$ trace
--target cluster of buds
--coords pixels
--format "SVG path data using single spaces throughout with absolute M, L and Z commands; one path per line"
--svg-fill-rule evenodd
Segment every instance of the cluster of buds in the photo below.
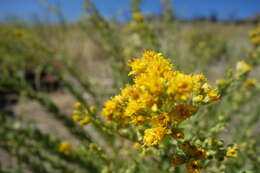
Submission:
M 76 122 L 80 124 L 82 126 L 90 123 L 92 119 L 91 118 L 89 115 L 88 111 L 85 109 L 84 108 L 82 104 L 78 102 L 76 104 L 75 102 L 74 108 L 75 106 L 75 110 L 73 112 L 72 119 Z M 92 112 L 95 112 L 96 110 L 97 109 L 93 106 L 92 106 L 88 109 Z

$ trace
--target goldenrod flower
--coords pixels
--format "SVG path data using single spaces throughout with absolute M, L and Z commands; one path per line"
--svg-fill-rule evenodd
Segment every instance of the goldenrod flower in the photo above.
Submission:
M 90 106 L 89 109 L 91 113 L 95 113 L 97 109 L 96 108 L 95 106 Z
M 249 34 L 251 38 L 251 42 L 256 46 L 260 45 L 260 26 L 257 26 L 257 28 L 249 32 Z
M 171 121 L 170 116 L 167 114 L 160 114 L 158 115 L 154 115 L 151 120 L 153 128 L 154 127 L 167 127 Z
M 138 116 L 134 116 L 130 122 L 131 124 L 135 124 L 138 125 L 139 124 L 140 125 L 145 123 L 146 121 L 145 117 L 140 115 Z
M 133 19 L 136 21 L 143 21 L 143 16 L 141 12 L 134 12 L 132 15 Z
M 80 102 L 76 102 L 74 105 L 74 107 L 78 109 L 82 107 L 82 104 Z
M 202 168 L 200 162 L 196 160 L 192 161 L 189 161 L 186 165 L 188 172 L 189 173 L 200 173 Z
M 79 124 L 82 125 L 82 126 L 87 124 L 91 122 L 91 117 L 87 115 L 83 118 L 83 119 L 79 121 Z
M 78 114 L 74 114 L 72 117 L 73 121 L 79 122 L 78 121 L 80 120 L 80 116 Z
M 129 124 L 141 126 L 147 128 L 144 133 L 144 145 L 151 146 L 158 144 L 163 139 L 165 135 L 170 134 L 169 130 L 173 124 L 177 125 L 194 114 L 198 110 L 199 106 L 206 103 L 210 103 L 219 99 L 218 91 L 212 87 L 207 83 L 207 79 L 203 75 L 185 74 L 179 71 L 174 71 L 174 65 L 172 65 L 168 59 L 164 58 L 162 54 L 151 51 L 145 51 L 141 59 L 134 59 L 128 62 L 131 69 L 129 76 L 132 76 L 134 82 L 131 86 L 127 84 L 125 88 L 121 89 L 121 93 L 105 102 L 105 106 L 102 111 L 103 114 L 107 120 L 115 121 L 123 125 L 127 125 Z M 181 138 L 184 136 L 179 133 L 177 138 Z
M 259 45 L 260 43 L 260 37 L 255 37 L 251 39 L 251 42 L 256 45 Z
M 232 146 L 234 147 L 228 147 L 226 153 L 226 157 L 231 158 L 236 158 L 237 156 L 237 150 L 236 146 Z
M 152 146 L 156 145 L 163 139 L 166 134 L 170 134 L 171 132 L 171 131 L 162 127 L 156 127 L 154 128 L 146 129 L 145 132 L 143 140 L 144 141 L 144 145 L 147 146 Z
M 257 80 L 255 79 L 247 79 L 244 84 L 245 86 L 249 88 L 252 87 L 256 86 L 257 84 Z
M 198 103 L 202 102 L 204 98 L 203 95 L 200 95 L 196 96 L 193 98 L 193 102 Z
M 70 143 L 66 142 L 62 142 L 61 144 L 60 142 L 59 148 L 59 152 L 63 153 L 63 154 L 67 155 L 71 152 L 71 148 L 72 148 Z
M 142 148 L 142 145 L 138 143 L 134 143 L 136 144 L 133 144 L 133 148 L 138 150 Z
M 244 61 L 240 61 L 238 62 L 237 63 L 236 68 L 239 73 L 240 74 L 244 74 L 250 72 L 252 69 L 253 68 Z
M 196 154 L 196 158 L 197 156 L 199 160 L 204 160 L 206 157 L 206 153 L 204 149 L 202 148 L 197 148 Z

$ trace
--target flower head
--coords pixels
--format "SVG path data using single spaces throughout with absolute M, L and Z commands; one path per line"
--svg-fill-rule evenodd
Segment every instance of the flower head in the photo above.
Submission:
M 253 68 L 244 61 L 240 61 L 238 62 L 237 63 L 236 68 L 238 72 L 238 73 L 242 75 L 243 74 L 249 73 L 252 69 Z
M 146 129 L 145 132 L 143 140 L 144 140 L 144 145 L 147 146 L 152 146 L 157 145 L 161 140 L 162 142 L 162 140 L 166 134 L 170 134 L 171 132 L 171 131 L 166 129 L 162 127 L 156 127 L 154 128 Z
M 72 148 L 70 143 L 66 142 L 62 142 L 61 144 L 60 142 L 59 148 L 59 152 L 63 153 L 63 154 L 67 155 L 71 152 L 71 148 Z
M 200 173 L 202 168 L 200 162 L 196 160 L 194 161 L 189 161 L 186 165 L 188 172 L 189 173 Z
M 166 135 L 170 134 L 173 124 L 177 125 L 195 114 L 200 105 L 213 102 L 219 99 L 218 91 L 208 84 L 204 75 L 187 74 L 174 70 L 174 65 L 171 64 L 169 59 L 163 57 L 162 53 L 157 53 L 153 51 L 145 51 L 142 58 L 129 61 L 129 66 L 132 68 L 129 74 L 133 79 L 133 85 L 126 85 L 126 87 L 121 90 L 120 94 L 106 101 L 102 112 L 105 118 L 110 121 L 114 121 L 122 125 L 135 125 L 145 127 L 143 139 L 145 146 L 153 146 L 158 144 Z M 180 139 L 185 136 L 181 132 L 176 133 L 175 137 Z

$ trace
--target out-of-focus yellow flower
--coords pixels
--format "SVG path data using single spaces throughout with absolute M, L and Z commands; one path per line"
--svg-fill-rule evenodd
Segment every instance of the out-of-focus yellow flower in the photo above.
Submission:
M 72 147 L 70 143 L 66 142 L 62 142 L 61 144 L 60 142 L 59 148 L 59 152 L 60 152 L 66 155 L 70 154 Z
M 255 87 L 257 84 L 257 80 L 255 79 L 247 79 L 244 84 L 246 87 L 250 88 L 251 87 Z
M 167 127 L 171 121 L 170 116 L 167 114 L 160 114 L 158 115 L 154 115 L 151 120 L 153 128 L 154 127 Z
M 258 24 L 257 28 L 249 32 L 249 34 L 251 38 L 251 42 L 256 46 L 260 45 L 260 27 Z
M 91 116 L 90 118 L 91 113 L 95 113 L 90 111 L 96 111 L 94 106 L 90 106 L 88 111 L 87 109 L 85 110 L 81 103 L 78 102 L 74 104 L 75 110 L 73 111 L 73 115 L 72 117 L 73 121 L 77 122 L 78 124 L 82 126 L 87 124 L 91 122 Z
M 260 35 L 260 32 L 256 30 L 253 30 L 248 32 L 249 36 L 253 37 L 258 35 L 259 33 Z
M 74 114 L 72 117 L 73 121 L 79 122 L 78 121 L 80 120 L 80 116 L 78 114 Z
M 244 61 L 240 61 L 238 62 L 237 63 L 236 68 L 239 73 L 240 74 L 244 74 L 250 72 L 252 69 L 253 68 Z
M 259 45 L 260 43 L 260 36 L 256 37 L 255 37 L 251 39 L 251 42 L 255 45 Z
M 202 167 L 199 161 L 195 160 L 193 161 L 189 161 L 186 165 L 188 172 L 189 173 L 200 173 L 202 168 Z
M 217 85 L 226 85 L 228 82 L 228 80 L 226 79 L 218 79 L 216 82 Z
M 206 153 L 204 149 L 202 148 L 197 148 L 196 154 L 196 158 L 197 156 L 199 160 L 204 160 L 206 157 Z
M 143 142 L 144 140 L 144 145 L 147 146 L 152 146 L 156 145 L 163 139 L 166 134 L 170 134 L 171 132 L 171 131 L 162 127 L 156 127 L 154 128 L 146 129 L 144 133 L 145 133 L 144 135 Z
M 102 111 L 102 113 L 108 121 L 109 120 L 116 119 L 120 120 L 124 119 L 121 117 L 124 115 L 124 111 L 123 102 L 124 102 L 122 96 L 117 96 L 105 102 L 105 107 Z
M 12 34 L 15 36 L 19 36 L 19 37 L 24 35 L 26 33 L 22 30 L 17 28 L 12 30 Z
M 142 145 L 138 143 L 134 143 L 136 144 L 133 144 L 133 148 L 138 150 L 142 148 Z
M 141 12 L 135 12 L 132 14 L 133 20 L 138 21 L 143 21 L 143 16 Z
M 226 153 L 226 157 L 231 158 L 236 158 L 237 156 L 237 148 L 235 147 L 228 147 Z
M 79 121 L 79 124 L 82 126 L 87 124 L 91 122 L 91 117 L 87 115 L 83 118 L 83 119 Z
M 216 89 L 212 90 L 210 90 L 207 94 L 208 98 L 209 96 L 210 101 L 215 101 L 219 100 L 220 96 L 219 97 L 218 90 Z
M 76 102 L 74 105 L 75 108 L 80 109 L 82 106 L 83 105 L 79 102 Z
M 91 113 L 95 113 L 97 109 L 96 108 L 95 106 L 90 106 L 89 109 Z
M 204 98 L 203 95 L 197 95 L 199 96 L 195 96 L 193 99 L 193 102 L 197 103 L 202 102 Z

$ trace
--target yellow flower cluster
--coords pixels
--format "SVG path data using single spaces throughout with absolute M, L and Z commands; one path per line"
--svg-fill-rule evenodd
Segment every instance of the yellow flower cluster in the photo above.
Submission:
M 255 87 L 258 83 L 256 79 L 254 78 L 250 78 L 252 79 L 248 79 L 244 82 L 244 86 L 248 88 Z
M 239 76 L 240 75 L 241 75 L 249 73 L 252 69 L 253 68 L 244 61 L 239 61 L 238 63 L 237 61 L 236 68 Z
M 202 168 L 201 163 L 200 162 L 195 160 L 196 161 L 189 161 L 186 165 L 188 172 L 189 173 L 200 173 Z
M 257 46 L 260 45 L 260 23 L 257 28 L 249 32 L 249 34 L 251 38 L 251 42 L 255 45 Z
M 73 113 L 72 119 L 76 122 L 80 124 L 82 126 L 87 124 L 91 122 L 91 120 L 92 120 L 90 116 L 85 112 L 81 103 L 77 102 L 76 104 L 75 102 L 75 106 L 74 104 L 75 109 Z M 95 111 L 95 107 L 90 107 L 91 112 L 92 111 Z
M 61 144 L 60 142 L 59 148 L 59 152 L 60 152 L 66 155 L 70 154 L 72 148 L 70 143 L 66 142 L 62 142 Z
M 236 158 L 237 156 L 238 146 L 237 145 L 233 145 L 233 146 L 228 147 L 226 151 L 226 157 L 231 158 Z
M 173 66 L 161 53 L 157 53 L 153 51 L 146 51 L 143 55 L 141 59 L 134 59 L 129 62 L 131 69 L 129 75 L 133 77 L 134 84 L 125 86 L 127 87 L 121 89 L 121 93 L 107 101 L 102 112 L 106 119 L 115 121 L 123 125 L 133 124 L 134 125 L 141 125 L 149 128 L 144 131 L 143 141 L 145 146 L 152 146 L 157 144 L 164 139 L 165 135 L 171 134 L 171 129 L 175 127 L 184 120 L 192 116 L 198 109 L 200 105 L 210 103 L 219 99 L 218 91 L 210 86 L 207 82 L 207 80 L 203 75 L 185 74 L 179 71 L 175 71 Z

